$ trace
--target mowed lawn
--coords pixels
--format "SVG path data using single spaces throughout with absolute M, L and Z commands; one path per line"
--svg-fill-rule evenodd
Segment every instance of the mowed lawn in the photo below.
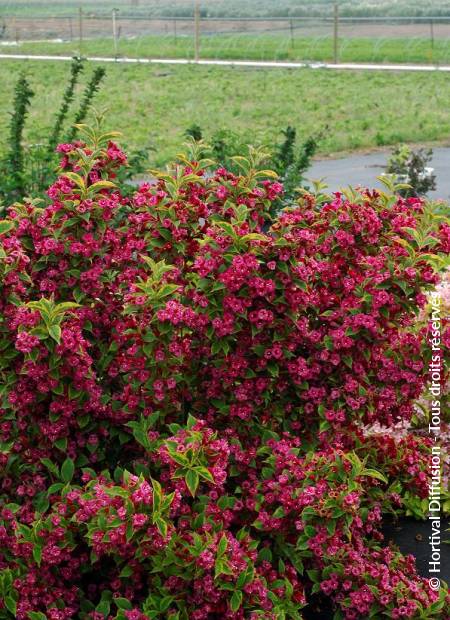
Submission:
M 260 69 L 196 66 L 115 65 L 107 64 L 107 75 L 95 104 L 98 109 L 108 108 L 108 127 L 123 132 L 123 142 L 132 147 L 153 147 L 151 157 L 153 165 L 162 165 L 179 152 L 184 141 L 183 132 L 194 123 L 201 125 L 206 137 L 216 130 L 227 128 L 241 134 L 248 143 L 262 142 L 273 144 L 287 124 L 295 126 L 302 137 L 318 131 L 324 132 L 319 153 L 326 155 L 357 149 L 411 142 L 446 141 L 450 135 L 450 80 L 448 74 L 310 70 Z M 26 140 L 31 143 L 44 139 L 58 109 L 69 72 L 69 63 L 9 60 L 0 62 L 1 87 L 0 94 L 0 149 L 5 144 L 15 82 L 22 71 L 28 76 L 35 94 L 26 133 Z M 88 64 L 85 73 L 91 74 L 94 65 Z

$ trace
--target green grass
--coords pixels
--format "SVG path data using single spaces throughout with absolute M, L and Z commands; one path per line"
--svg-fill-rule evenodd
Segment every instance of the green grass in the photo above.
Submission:
M 205 58 L 224 59 L 322 61 L 331 61 L 333 57 L 333 41 L 331 36 L 315 37 L 295 37 L 292 42 L 288 34 L 268 34 L 239 34 L 227 35 L 220 34 L 201 37 L 201 56 Z M 351 38 L 341 39 L 339 43 L 339 60 L 343 62 L 410 63 L 450 63 L 450 41 L 446 39 L 436 39 L 432 48 L 430 38 L 420 37 L 409 38 Z M 152 57 L 191 58 L 195 55 L 193 38 L 188 36 L 158 35 L 150 35 L 133 38 L 121 38 L 118 49 L 120 55 L 136 57 Z M 41 54 L 79 54 L 80 50 L 78 39 L 71 42 L 58 43 L 54 42 L 30 43 L 23 42 L 17 47 L 11 48 L 5 47 L 3 52 Z M 113 40 L 109 38 L 84 40 L 81 51 L 85 55 L 114 55 Z
M 267 69 L 263 70 L 224 67 L 186 66 L 107 65 L 107 76 L 96 102 L 97 108 L 108 107 L 108 126 L 123 132 L 125 142 L 132 146 L 153 145 L 156 150 L 152 157 L 155 164 L 161 165 L 180 151 L 185 129 L 193 123 L 201 125 L 207 136 L 219 128 L 229 128 L 242 134 L 249 143 L 260 140 L 270 143 L 279 138 L 279 132 L 289 124 L 297 127 L 301 137 L 319 130 L 325 130 L 319 153 L 327 154 L 356 149 L 406 142 L 436 141 L 446 139 L 450 134 L 450 81 L 445 73 L 390 73 L 383 72 Z M 28 75 L 36 94 L 27 129 L 26 139 L 31 142 L 42 140 L 56 115 L 69 70 L 69 63 L 7 60 L 0 62 L 2 85 L 0 92 L 0 144 L 5 141 L 14 84 L 21 70 Z
M 0 0 L 0 12 L 17 15 L 67 15 L 74 14 L 81 3 L 86 11 L 104 12 L 118 6 L 125 12 L 159 15 L 193 15 L 193 0 L 176 0 L 176 2 L 154 2 L 144 1 L 132 4 L 128 1 L 118 2 L 110 0 L 54 0 Z M 332 0 L 257 0 L 201 0 L 201 6 L 209 15 L 246 16 L 250 18 L 254 16 L 319 15 L 332 13 Z M 366 16 L 371 15 L 385 16 L 390 15 L 449 15 L 448 0 L 435 0 L 431 3 L 420 0 L 376 0 L 339 0 L 340 12 L 344 15 Z

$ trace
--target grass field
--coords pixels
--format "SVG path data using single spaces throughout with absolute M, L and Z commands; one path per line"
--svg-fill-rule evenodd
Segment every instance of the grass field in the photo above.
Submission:
M 400 142 L 439 141 L 450 137 L 450 82 L 446 74 L 382 73 L 271 69 L 267 70 L 189 66 L 160 67 L 139 65 L 108 65 L 106 78 L 96 102 L 98 108 L 108 107 L 108 126 L 123 132 L 125 142 L 132 146 L 152 146 L 156 149 L 151 158 L 155 164 L 163 164 L 180 150 L 185 129 L 195 122 L 204 128 L 206 136 L 217 129 L 229 128 L 242 134 L 247 141 L 263 140 L 270 144 L 288 124 L 295 125 L 302 136 L 322 129 L 325 133 L 319 149 L 322 155 L 362 148 L 394 144 Z M 5 141 L 14 84 L 20 73 L 26 71 L 36 95 L 27 128 L 26 140 L 36 142 L 43 138 L 56 113 L 69 71 L 69 63 L 7 60 L 0 62 L 2 85 L 0 93 L 0 143 Z
M 201 0 L 202 9 L 209 15 L 253 16 L 258 14 L 263 16 L 310 15 L 331 14 L 331 0 Z M 339 0 L 341 14 L 362 16 L 369 15 L 421 15 L 426 14 L 449 15 L 448 0 L 376 0 Z M 82 5 L 87 11 L 104 12 L 120 5 L 122 10 L 155 15 L 192 15 L 194 2 L 190 0 L 174 0 L 170 3 L 153 0 L 147 0 L 114 2 L 114 0 L 83 0 Z M 77 11 L 80 4 L 79 0 L 0 0 L 0 11 L 18 15 L 25 12 L 38 14 L 61 15 L 71 14 Z
M 305 37 L 296 36 L 291 40 L 287 34 L 219 34 L 201 37 L 201 54 L 202 58 L 227 59 L 270 60 L 329 61 L 333 60 L 333 41 L 331 36 Z M 425 37 L 395 38 L 348 38 L 340 38 L 339 47 L 339 61 L 344 62 L 436 63 L 441 64 L 450 63 L 450 38 L 440 38 L 431 43 L 430 39 Z M 194 54 L 193 38 L 189 36 L 149 35 L 132 38 L 121 38 L 118 43 L 118 52 L 122 55 L 136 57 L 150 57 L 193 58 Z M 78 39 L 71 42 L 49 42 L 29 43 L 23 42 L 12 48 L 4 47 L 3 52 L 16 52 L 36 54 L 80 54 Z M 82 55 L 114 55 L 114 46 L 111 38 L 84 40 L 81 51 Z

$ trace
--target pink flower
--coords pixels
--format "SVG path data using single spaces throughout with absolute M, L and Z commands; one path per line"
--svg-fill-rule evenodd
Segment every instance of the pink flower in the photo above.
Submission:
M 15 346 L 17 350 L 23 353 L 31 353 L 34 347 L 36 347 L 40 342 L 38 337 L 27 332 L 23 331 L 18 334 L 16 338 L 16 342 Z

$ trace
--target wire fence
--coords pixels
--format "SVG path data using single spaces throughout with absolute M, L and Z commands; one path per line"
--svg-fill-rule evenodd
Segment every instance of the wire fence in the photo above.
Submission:
M 69 15 L 41 16 L 0 16 L 0 45 L 4 51 L 22 49 L 28 53 L 74 54 L 78 55 L 95 54 L 152 58 L 192 58 L 258 60 L 286 60 L 336 62 L 379 62 L 448 64 L 450 60 L 450 17 L 431 16 L 427 17 L 353 18 L 340 16 L 336 8 L 324 17 L 260 18 L 205 18 L 198 12 L 192 17 L 161 18 L 123 12 L 116 9 L 100 14 L 81 9 Z

